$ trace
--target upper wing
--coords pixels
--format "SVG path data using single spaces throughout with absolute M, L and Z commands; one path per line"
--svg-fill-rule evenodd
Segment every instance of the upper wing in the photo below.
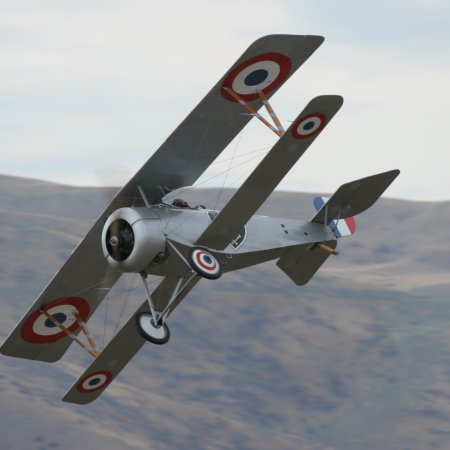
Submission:
M 77 323 L 70 323 L 68 312 L 74 309 L 83 310 L 83 317 L 86 321 L 105 296 L 108 290 L 121 274 L 110 269 L 103 255 L 101 247 L 101 232 L 106 218 L 115 210 L 121 207 L 138 204 L 143 201 L 137 194 L 139 184 L 151 202 L 158 202 L 168 190 L 192 184 L 248 122 L 252 117 L 241 114 L 241 106 L 228 96 L 222 87 L 230 87 L 237 92 L 257 110 L 262 104 L 258 95 L 254 93 L 256 89 L 262 90 L 269 98 L 323 42 L 323 37 L 317 36 L 271 35 L 262 38 L 253 43 L 223 77 L 127 184 L 118 193 L 77 248 L 30 309 L 0 349 L 3 354 L 45 361 L 55 361 L 63 355 L 72 341 L 63 333 L 59 333 L 51 323 L 45 320 L 39 308 L 50 308 L 53 315 L 58 314 L 71 331 L 78 332 Z
M 312 100 L 305 108 L 291 126 L 270 151 L 199 238 L 195 244 L 216 249 L 223 250 L 239 232 L 248 221 L 252 217 L 283 178 L 340 108 L 343 102 L 342 96 L 319 96 Z
M 232 97 L 224 91 L 223 87 L 230 87 L 257 110 L 261 107 L 262 103 L 256 92 L 260 88 L 269 98 L 296 71 L 323 42 L 323 36 L 269 35 L 259 39 L 252 44 L 146 163 L 122 190 L 114 201 L 114 209 L 129 204 L 136 193 L 136 184 L 140 184 L 151 203 L 158 201 L 163 197 L 162 191 L 167 187 L 172 189 L 193 184 L 223 150 L 251 119 L 251 116 L 242 114 L 242 106 Z

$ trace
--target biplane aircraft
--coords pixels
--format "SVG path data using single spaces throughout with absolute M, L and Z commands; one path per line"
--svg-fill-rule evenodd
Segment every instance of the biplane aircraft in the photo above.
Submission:
M 172 313 L 198 282 L 204 279 L 215 280 L 223 274 L 271 260 L 298 285 L 306 284 L 330 255 L 336 255 L 337 239 L 355 232 L 354 216 L 369 208 L 382 194 L 398 175 L 398 169 L 345 183 L 328 199 L 318 197 L 313 201 L 317 211 L 310 221 L 290 220 L 287 228 L 285 219 L 254 215 L 258 209 L 340 109 L 344 99 L 335 95 L 319 96 L 310 101 L 286 131 L 268 100 L 323 42 L 323 36 L 269 35 L 255 41 L 135 175 L 117 194 L 72 254 L 2 345 L 1 354 L 17 357 L 50 362 L 58 361 L 75 340 L 96 358 L 64 396 L 63 401 L 85 404 L 95 400 L 119 373 L 146 341 L 164 345 L 169 339 L 168 321 Z M 221 211 L 189 206 L 181 197 L 183 188 L 192 185 L 253 117 L 257 117 L 280 137 L 275 144 Z M 128 272 L 140 274 L 147 299 L 101 352 L 85 324 L 122 274 Z M 148 274 L 162 276 L 160 284 L 151 293 L 147 281 Z M 269 121 L 257 112 L 263 105 L 269 111 Z M 167 202 L 169 193 L 174 201 Z

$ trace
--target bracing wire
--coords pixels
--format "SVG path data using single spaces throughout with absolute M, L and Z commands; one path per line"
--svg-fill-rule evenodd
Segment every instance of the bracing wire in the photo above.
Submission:
M 117 320 L 112 336 L 114 337 L 117 331 L 124 312 L 126 307 L 128 304 L 132 287 L 136 278 L 137 273 L 134 273 L 128 290 L 126 292 L 125 301 L 123 302 L 121 312 Z
M 222 163 L 227 162 L 231 159 L 238 159 L 253 153 L 264 151 L 272 147 L 269 146 L 268 146 L 261 148 L 243 153 L 239 155 L 224 159 L 217 161 L 216 161 L 210 165 L 217 165 Z
M 237 164 L 229 169 L 225 170 L 214 175 L 207 179 L 206 179 L 199 183 L 194 186 L 190 186 L 183 190 L 177 192 L 177 195 L 180 194 L 184 193 L 190 190 L 198 187 L 220 176 L 221 176 L 229 171 L 244 165 L 252 161 L 261 157 L 261 155 L 257 155 L 241 163 Z M 268 147 L 264 149 L 260 149 L 259 151 L 266 150 Z M 245 176 L 246 174 L 242 175 Z
M 191 168 L 197 158 L 198 154 L 204 143 L 209 131 L 212 119 L 210 116 L 207 126 L 202 135 L 199 144 L 198 144 L 194 154 L 191 159 L 190 164 Z M 164 228 L 166 230 L 171 220 L 172 216 L 169 216 L 169 218 Z
M 134 282 L 137 274 L 134 275 L 129 287 L 126 289 L 121 290 L 117 292 L 112 295 L 108 295 L 105 299 L 105 308 L 104 321 L 102 343 L 102 349 L 105 345 L 106 335 L 107 322 L 108 316 L 108 306 L 111 300 L 111 299 L 125 295 L 126 295 L 124 303 L 119 317 L 116 324 L 113 332 L 112 337 L 114 337 L 117 331 L 119 324 L 127 305 L 129 301 L 130 293 L 142 287 L 141 285 L 135 286 L 133 287 Z M 158 277 L 148 283 L 149 286 L 154 284 L 160 281 L 162 277 Z
M 227 171 L 226 171 L 222 186 L 218 194 L 214 208 L 216 211 L 221 196 L 223 191 L 233 162 L 240 142 L 243 134 L 243 131 L 240 132 L 234 150 L 232 157 L 230 160 L 229 166 Z
M 180 195 L 190 190 L 198 187 L 216 178 L 221 176 L 225 173 L 247 163 L 255 159 L 261 157 L 258 155 L 250 159 L 234 166 L 224 171 L 222 171 L 198 183 L 193 186 L 189 186 L 182 190 L 177 191 L 177 195 Z M 244 153 L 235 157 L 234 158 L 235 160 L 251 154 L 256 153 L 260 153 L 267 150 L 271 148 L 270 146 L 259 148 L 259 149 Z M 224 160 L 216 161 L 210 165 L 213 166 L 226 162 L 233 159 L 233 158 L 222 159 Z M 171 198 L 170 193 L 166 198 Z
M 102 344 L 101 348 L 103 349 L 105 347 L 106 331 L 106 327 L 108 312 L 108 303 L 106 300 L 105 305 L 104 323 L 103 331 Z
M 210 178 L 195 186 L 196 187 L 211 180 L 212 179 L 217 177 L 227 172 L 228 171 L 233 169 L 244 165 L 252 161 L 252 160 L 260 158 L 260 155 L 256 155 L 258 156 L 253 157 L 246 161 L 242 163 L 236 165 L 232 167 L 232 168 L 215 175 Z M 171 234 L 180 228 L 184 225 L 190 220 L 193 218 L 189 217 L 187 219 L 171 230 L 170 229 Z M 186 192 L 186 191 L 191 189 L 194 187 L 189 187 L 185 190 L 181 192 Z M 166 223 L 165 229 L 167 229 L 167 225 Z M 248 174 L 244 174 L 245 177 Z

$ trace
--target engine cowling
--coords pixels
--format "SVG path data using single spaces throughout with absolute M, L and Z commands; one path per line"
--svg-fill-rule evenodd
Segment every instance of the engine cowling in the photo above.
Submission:
M 161 221 L 157 213 L 148 208 L 120 208 L 111 214 L 108 218 L 104 226 L 102 233 L 102 248 L 105 256 L 108 262 L 111 266 L 124 272 L 142 272 L 158 254 L 164 251 L 166 240 L 164 235 Z

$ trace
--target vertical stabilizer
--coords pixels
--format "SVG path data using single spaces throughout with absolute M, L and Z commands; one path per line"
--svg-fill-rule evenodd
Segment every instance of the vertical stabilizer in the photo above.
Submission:
M 351 235 L 355 233 L 356 229 L 356 222 L 354 217 L 348 217 L 344 219 L 334 219 L 328 224 L 337 238 Z M 317 212 L 321 210 L 328 201 L 330 199 L 327 197 L 322 197 L 318 196 L 313 199 L 313 203 L 315 208 Z

